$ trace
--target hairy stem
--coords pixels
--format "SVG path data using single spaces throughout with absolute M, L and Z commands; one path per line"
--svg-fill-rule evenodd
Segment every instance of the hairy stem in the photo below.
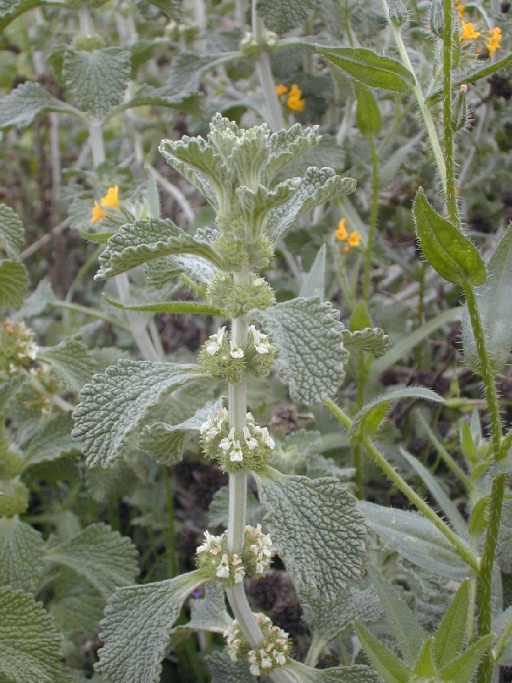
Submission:
M 369 135 L 368 138 L 371 150 L 372 162 L 372 199 L 370 213 L 369 226 L 365 258 L 362 295 L 363 300 L 367 303 L 369 295 L 372 258 L 372 254 L 377 224 L 379 205 L 379 159 L 373 135 Z
M 456 195 L 454 164 L 454 152 L 451 105 L 452 87 L 452 43 L 453 39 L 452 30 L 452 0 L 444 0 L 444 36 L 443 59 L 443 109 L 444 131 L 444 156 L 446 167 L 446 202 L 449 218 L 453 221 L 460 227 Z

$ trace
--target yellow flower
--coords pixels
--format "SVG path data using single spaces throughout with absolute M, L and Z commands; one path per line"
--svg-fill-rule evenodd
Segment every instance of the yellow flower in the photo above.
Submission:
M 346 228 L 346 218 L 341 218 L 338 224 L 337 230 L 335 232 L 335 236 L 337 240 L 342 241 L 346 240 L 348 237 L 348 232 Z
M 118 209 L 120 205 L 119 203 L 118 194 L 118 186 L 113 186 L 108 188 L 106 195 L 101 199 L 101 205 L 105 208 L 113 207 Z
M 276 93 L 278 98 L 280 98 L 284 95 L 288 93 L 288 88 L 287 86 L 282 84 L 278 84 L 275 89 L 276 89 Z
M 461 42 L 478 38 L 481 32 L 475 31 L 473 23 L 461 21 L 462 32 L 460 38 Z
M 91 220 L 91 222 L 94 222 L 103 218 L 107 215 L 106 214 L 101 208 L 97 201 L 94 202 L 93 212 Z
M 462 20 L 464 15 L 465 7 L 460 0 L 455 0 L 455 6 L 456 6 L 459 18 L 460 19 Z
M 294 83 L 290 88 L 288 95 L 287 102 L 287 106 L 291 111 L 295 111 L 302 112 L 306 101 L 302 97 L 302 92 L 300 88 Z
M 355 231 L 350 234 L 348 241 L 351 247 L 358 247 L 361 241 L 361 238 L 358 232 L 356 231 Z
M 502 38 L 502 30 L 498 27 L 496 27 L 490 30 L 489 29 L 485 44 L 491 58 L 500 47 L 500 42 Z
M 350 251 L 350 247 L 347 245 L 346 244 L 343 248 L 343 252 L 344 254 L 348 254 Z

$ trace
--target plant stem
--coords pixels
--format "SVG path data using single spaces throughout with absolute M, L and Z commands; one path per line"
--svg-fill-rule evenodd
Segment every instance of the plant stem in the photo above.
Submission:
M 457 535 L 404 480 L 388 462 L 372 441 L 367 437 L 362 437 L 362 443 L 374 461 L 407 498 L 422 512 L 425 517 L 431 521 L 457 551 L 461 557 L 474 571 L 478 572 L 480 568 L 480 559 L 475 556 L 471 550 Z M 353 422 L 347 414 L 330 399 L 325 399 L 324 404 L 342 425 L 349 429 Z
M 167 516 L 166 544 L 167 564 L 167 570 L 168 578 L 172 578 L 178 575 L 178 570 L 176 561 L 175 546 L 174 510 L 174 498 L 167 466 L 163 466 L 163 476 L 166 494 Z
M 268 124 L 271 130 L 275 132 L 285 127 L 284 119 L 281 108 L 281 105 L 276 95 L 275 86 L 271 70 L 269 56 L 266 46 L 265 39 L 265 30 L 263 22 L 261 18 L 257 16 L 256 5 L 256 0 L 252 0 L 252 29 L 255 40 L 257 41 L 260 49 L 256 61 L 256 69 L 265 98 L 267 104 L 268 114 Z
M 121 329 L 129 330 L 129 327 L 121 321 L 104 314 L 96 309 L 90 308 L 65 301 L 55 301 L 48 304 L 49 307 L 58 309 L 60 308 L 73 311 L 96 318 Z
M 369 226 L 365 256 L 365 261 L 363 281 L 362 297 L 365 302 L 368 302 L 369 294 L 373 247 L 377 223 L 379 206 L 379 159 L 373 135 L 369 135 L 368 138 L 370 146 L 372 158 L 372 200 L 370 212 Z
M 452 7 L 453 3 L 452 0 L 444 0 L 444 36 L 443 59 L 443 112 L 444 134 L 444 156 L 446 167 L 446 185 L 445 190 L 446 202 L 449 218 L 460 228 L 456 195 L 454 164 L 454 152 L 452 118 L 451 104 L 452 90 L 452 49 L 453 43 L 452 18 L 453 14 Z

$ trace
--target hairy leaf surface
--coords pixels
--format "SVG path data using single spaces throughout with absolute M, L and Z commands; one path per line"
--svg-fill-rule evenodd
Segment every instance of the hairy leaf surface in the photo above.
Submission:
M 17 259 L 19 253 L 23 246 L 25 239 L 25 230 L 22 221 L 14 211 L 8 206 L 2 203 L 0 206 L 0 249 L 4 250 L 8 258 L 13 259 Z
M 1 517 L 0 522 L 0 587 L 9 585 L 14 589 L 18 589 L 32 593 L 37 587 L 38 581 L 44 568 L 43 556 L 44 542 L 41 534 L 30 526 L 22 522 L 16 517 L 11 518 Z
M 7 96 L 0 101 L 0 128 L 6 128 L 15 126 L 22 128 L 31 125 L 36 117 L 40 115 L 51 111 L 72 113 L 77 114 L 75 109 L 47 93 L 40 85 L 34 82 L 26 82 L 20 85 Z
M 10 310 L 11 309 L 15 310 L 19 309 L 28 293 L 28 276 L 24 265 L 18 262 L 4 259 L 0 261 L 0 311 Z
M 36 360 L 50 363 L 52 367 L 52 371 L 63 388 L 67 390 L 79 391 L 86 382 L 90 380 L 95 369 L 95 364 L 89 353 L 87 347 L 81 342 L 71 339 L 66 339 L 54 347 L 43 347 L 38 349 Z

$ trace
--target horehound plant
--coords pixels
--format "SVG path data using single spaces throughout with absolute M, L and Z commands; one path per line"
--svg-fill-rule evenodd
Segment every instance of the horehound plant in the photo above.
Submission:
M 322 268 L 313 268 L 298 298 L 276 305 L 273 290 L 260 273 L 269 265 L 275 247 L 302 213 L 332 198 L 354 190 L 354 182 L 327 168 L 309 168 L 302 178 L 281 179 L 287 164 L 319 141 L 318 129 L 297 126 L 271 134 L 266 124 L 245 131 L 216 114 L 206 139 L 199 137 L 163 141 L 159 149 L 168 162 L 200 190 L 216 211 L 215 227 L 188 234 L 167 219 L 159 218 L 158 201 L 148 200 L 148 215 L 122 225 L 108 240 L 97 278 L 106 279 L 144 264 L 147 280 L 161 285 L 181 272 L 206 301 L 197 303 L 198 312 L 213 313 L 227 322 L 203 344 L 198 364 L 122 360 L 85 386 L 74 414 L 76 436 L 90 465 L 112 466 L 130 449 L 141 448 L 166 467 L 180 460 L 186 438 L 198 434 L 204 454 L 229 474 L 229 507 L 227 531 L 216 537 L 207 530 L 196 554 L 197 570 L 162 582 L 119 589 L 112 597 L 100 629 L 104 644 L 97 669 L 109 682 L 158 683 L 164 654 L 193 628 L 225 633 L 229 657 L 216 653 L 209 659 L 212 669 L 222 672 L 220 680 L 240 681 L 267 674 L 272 681 L 377 681 L 376 674 L 367 666 L 357 665 L 320 671 L 291 659 L 289 636 L 263 615 L 252 613 L 244 588 L 244 577 L 263 578 L 277 550 L 302 599 L 313 605 L 332 603 L 362 573 L 365 561 L 365 523 L 354 498 L 335 477 L 286 475 L 271 466 L 275 442 L 267 428 L 259 425 L 248 410 L 247 387 L 251 377 L 267 378 L 275 363 L 294 400 L 309 404 L 333 397 L 342 383 L 349 345 L 380 353 L 390 342 L 378 329 L 351 333 L 345 330 L 332 306 L 323 301 Z M 189 418 L 178 424 L 165 423 L 166 407 L 174 401 L 187 402 L 187 391 L 201 384 L 227 387 L 227 397 L 189 410 Z M 264 528 L 246 525 L 247 483 L 250 475 L 256 478 L 260 500 L 266 509 Z M 203 605 L 186 626 L 173 627 L 189 594 L 208 583 Z M 322 648 L 317 643 L 308 663 L 314 665 Z M 235 621 L 225 611 L 224 590 Z M 169 311 L 174 303 L 161 303 Z

